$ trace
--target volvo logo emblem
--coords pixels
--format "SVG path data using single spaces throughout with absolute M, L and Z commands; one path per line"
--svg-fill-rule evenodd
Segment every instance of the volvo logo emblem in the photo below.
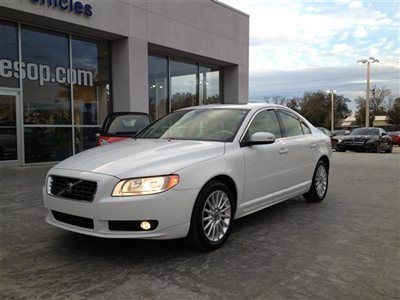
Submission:
M 72 187 L 74 186 L 73 183 L 72 184 L 71 182 L 67 184 L 65 188 L 65 192 L 69 194 L 72 192 Z

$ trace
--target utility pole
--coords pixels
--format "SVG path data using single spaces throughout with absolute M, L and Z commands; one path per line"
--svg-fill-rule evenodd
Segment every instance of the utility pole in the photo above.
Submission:
M 370 59 L 366 59 L 358 60 L 357 63 L 367 64 L 367 75 L 366 94 L 366 116 L 365 127 L 369 127 L 370 126 L 369 122 L 370 116 L 370 64 L 372 63 L 379 62 L 379 60 L 372 57 L 368 58 Z
M 330 94 L 331 94 L 331 131 L 333 134 L 334 128 L 334 96 L 336 92 L 336 90 L 328 90 L 327 93 Z

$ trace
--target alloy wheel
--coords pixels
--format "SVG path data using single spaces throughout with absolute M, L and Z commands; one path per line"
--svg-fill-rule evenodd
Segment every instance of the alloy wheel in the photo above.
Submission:
M 203 231 L 205 235 L 209 240 L 213 242 L 217 242 L 221 240 L 225 235 L 229 227 L 231 220 L 231 210 L 232 212 L 230 201 L 228 195 L 224 191 L 220 190 L 215 190 L 210 194 L 205 202 L 203 209 L 202 216 L 202 223 Z
M 317 193 L 319 197 L 323 197 L 326 191 L 327 187 L 327 172 L 324 166 L 322 165 L 320 165 L 317 170 L 315 180 L 315 186 Z

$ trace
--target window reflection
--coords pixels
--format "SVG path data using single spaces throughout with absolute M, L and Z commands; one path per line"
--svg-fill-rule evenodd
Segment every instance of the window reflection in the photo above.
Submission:
M 185 107 L 198 105 L 197 88 L 197 65 L 173 60 L 170 61 L 171 83 L 171 111 L 181 108 Z
M 22 52 L 22 57 L 24 73 L 20 75 L 23 77 L 24 105 L 24 124 L 71 124 L 71 106 L 69 86 L 67 78 L 67 70 L 69 67 L 69 44 L 67 35 L 24 26 L 21 28 Z
M 214 104 L 221 103 L 220 90 L 220 72 L 218 68 L 215 68 L 200 66 L 199 71 L 200 78 L 199 79 L 199 95 L 202 104 Z
M 76 128 L 75 129 L 75 152 L 77 153 L 88 149 L 96 146 L 96 134 L 100 129 L 100 127 L 78 127 Z
M 1 20 L 0 21 L 0 87 L 4 87 L 15 88 L 19 87 L 19 75 L 18 68 L 15 69 L 13 64 L 18 61 L 18 46 L 17 25 L 13 23 Z
M 53 161 L 60 161 L 72 155 L 72 137 L 71 128 L 49 127 L 24 127 L 25 145 L 25 163 L 31 163 Z
M 72 61 L 74 70 L 73 75 L 74 118 L 76 125 L 100 125 L 107 115 L 109 96 L 109 86 L 110 80 L 109 75 L 110 71 L 109 66 L 109 58 L 108 43 L 81 38 L 72 37 Z
M 149 72 L 149 114 L 151 120 L 156 120 L 162 117 L 168 113 L 167 98 L 168 100 L 168 62 L 167 58 L 155 56 L 150 55 L 148 60 Z

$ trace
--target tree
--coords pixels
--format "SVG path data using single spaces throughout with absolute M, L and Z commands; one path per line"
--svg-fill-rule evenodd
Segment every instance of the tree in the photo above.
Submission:
M 375 118 L 375 116 L 380 115 L 385 115 L 391 105 L 393 95 L 390 89 L 388 89 L 383 86 L 378 89 L 375 85 L 371 90 L 370 105 L 370 126 L 373 126 L 373 122 Z M 357 103 L 356 122 L 359 125 L 364 126 L 365 124 L 366 102 L 366 98 L 360 96 L 354 101 Z
M 361 126 L 365 126 L 366 122 L 366 100 L 361 97 L 358 97 L 355 101 L 357 104 L 357 111 L 355 115 L 356 117 L 356 124 Z M 373 124 L 375 117 L 373 113 L 370 113 L 369 116 L 369 122 L 370 126 L 373 126 Z
M 400 125 L 400 98 L 396 98 L 394 101 L 393 105 L 389 110 L 387 114 L 389 119 L 389 123 L 395 125 Z
M 330 128 L 331 120 L 331 96 L 321 91 L 315 92 L 306 92 L 300 102 L 300 113 L 305 117 L 315 126 L 319 126 L 323 127 Z M 348 106 L 350 100 L 346 98 L 342 95 L 335 95 L 334 100 L 334 120 L 335 122 L 334 127 L 338 126 L 340 121 L 348 116 L 351 112 Z

